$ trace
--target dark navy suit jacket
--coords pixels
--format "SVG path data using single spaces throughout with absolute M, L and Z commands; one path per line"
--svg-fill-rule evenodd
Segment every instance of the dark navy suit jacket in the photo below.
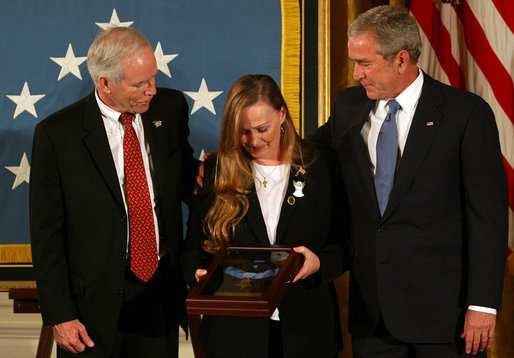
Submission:
M 360 131 L 376 101 L 367 98 L 364 87 L 352 87 L 340 92 L 333 107 L 331 117 L 326 124 L 319 128 L 313 139 L 329 145 L 337 152 L 351 208 L 352 225 L 349 316 L 351 334 L 361 336 L 369 334 L 375 327 L 381 314 L 390 333 L 397 339 L 407 342 L 453 342 L 463 330 L 463 315 L 469 304 L 500 309 L 501 304 L 503 277 L 507 243 L 507 186 L 494 116 L 488 104 L 481 97 L 445 85 L 424 74 L 424 84 L 396 175 L 389 202 L 383 217 L 379 213 L 367 149 Z

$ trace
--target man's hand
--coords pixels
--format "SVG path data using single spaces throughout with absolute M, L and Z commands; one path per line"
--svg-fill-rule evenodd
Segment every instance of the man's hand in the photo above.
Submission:
M 300 270 L 294 278 L 293 283 L 298 281 L 306 278 L 312 274 L 317 272 L 320 268 L 320 261 L 317 255 L 309 249 L 304 246 L 294 247 L 295 252 L 303 254 L 305 258 L 305 260 Z
M 463 332 L 460 337 L 465 339 L 465 350 L 467 354 L 475 354 L 479 351 L 484 351 L 486 347 L 491 347 L 494 337 L 495 324 L 496 320 L 496 315 L 472 310 L 466 312 Z
M 203 161 L 210 157 L 215 154 L 217 153 L 215 152 L 210 152 L 205 154 L 204 154 L 202 162 L 199 163 L 198 168 L 195 185 L 193 191 L 193 195 L 197 195 L 199 192 L 202 187 L 203 189 L 204 170 L 204 166 Z
M 195 278 L 198 283 L 200 279 L 200 278 L 206 275 L 207 274 L 207 270 L 203 269 L 197 269 L 195 272 Z
M 193 190 L 193 195 L 195 195 L 196 196 L 199 192 L 201 188 L 203 188 L 204 169 L 204 165 L 203 162 L 200 162 L 198 166 L 198 170 L 195 183 Z
M 76 354 L 83 352 L 86 346 L 91 348 L 94 347 L 94 343 L 88 335 L 85 326 L 77 319 L 65 322 L 53 326 L 53 333 L 55 342 L 63 349 L 71 353 Z

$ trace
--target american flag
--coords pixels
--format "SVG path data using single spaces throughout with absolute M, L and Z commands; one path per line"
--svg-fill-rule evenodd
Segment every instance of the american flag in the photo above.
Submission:
M 514 316 L 512 279 L 514 272 L 514 137 L 514 0 L 411 0 L 411 11 L 417 20 L 422 32 L 423 49 L 419 65 L 429 74 L 443 82 L 475 93 L 483 97 L 493 109 L 499 131 L 500 141 L 509 188 L 509 246 L 503 302 L 503 310 L 499 312 L 496 325 L 495 340 L 488 354 L 493 357 L 512 357 L 514 350 L 512 335 L 514 331 Z
M 500 136 L 500 141 L 509 187 L 509 246 L 508 269 L 510 273 L 514 273 L 514 191 L 514 34 L 514 0 L 462 0 L 458 1 L 424 0 L 412 0 L 411 11 L 416 18 L 422 31 L 423 49 L 419 65 L 429 74 L 443 82 L 478 94 L 490 104 L 494 112 Z
M 28 215 L 28 194 L 32 138 L 34 126 L 48 115 L 81 98 L 93 90 L 93 84 L 88 73 L 86 59 L 88 47 L 100 31 L 111 26 L 128 26 L 138 29 L 147 37 L 154 49 L 158 64 L 157 86 L 176 88 L 184 93 L 190 108 L 190 141 L 198 158 L 202 153 L 215 150 L 217 146 L 220 120 L 227 91 L 236 79 L 245 73 L 267 73 L 279 83 L 281 74 L 281 1 L 229 0 L 220 1 L 204 0 L 95 0 L 83 1 L 61 0 L 27 1 L 3 1 L 0 10 L 1 56 L 0 81 L 0 264 L 2 260 L 2 246 L 29 244 Z

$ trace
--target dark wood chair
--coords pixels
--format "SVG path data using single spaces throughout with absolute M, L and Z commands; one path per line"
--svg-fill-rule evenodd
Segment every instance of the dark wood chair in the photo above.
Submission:
M 13 307 L 14 313 L 40 313 L 40 307 L 38 299 L 37 288 L 9 288 L 9 298 L 14 300 Z M 40 335 L 38 346 L 36 354 L 36 358 L 50 358 L 53 346 L 53 334 L 51 326 L 42 325 Z
M 197 314 L 189 314 L 188 317 L 188 322 L 190 337 L 192 345 L 195 358 L 207 358 L 201 346 L 199 339 L 199 329 L 201 320 L 201 316 Z

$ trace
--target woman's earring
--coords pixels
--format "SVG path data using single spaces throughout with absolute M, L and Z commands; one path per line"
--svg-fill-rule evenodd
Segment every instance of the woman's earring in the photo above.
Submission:
M 280 126 L 281 132 L 281 136 L 283 136 L 285 132 L 285 130 L 283 126 L 283 125 Z

